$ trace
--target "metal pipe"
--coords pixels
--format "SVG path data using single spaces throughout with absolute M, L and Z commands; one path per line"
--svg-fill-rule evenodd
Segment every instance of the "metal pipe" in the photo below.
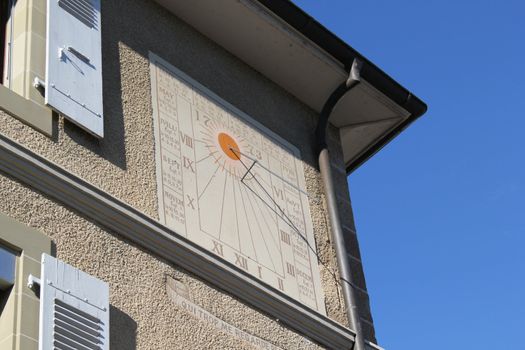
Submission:
M 361 62 L 356 59 L 353 63 L 350 72 L 348 80 L 339 86 L 331 95 L 326 102 L 322 109 L 318 123 L 316 132 L 319 144 L 319 163 L 320 173 L 323 181 L 326 197 L 327 207 L 330 223 L 332 228 L 331 233 L 337 259 L 341 283 L 346 306 L 346 310 L 350 325 L 356 333 L 353 350 L 365 350 L 364 340 L 362 334 L 361 325 L 350 267 L 346 250 L 341 223 L 337 206 L 336 191 L 333 181 L 329 151 L 326 142 L 326 130 L 331 113 L 337 103 L 344 94 L 356 86 L 357 86 L 360 80 L 360 74 Z

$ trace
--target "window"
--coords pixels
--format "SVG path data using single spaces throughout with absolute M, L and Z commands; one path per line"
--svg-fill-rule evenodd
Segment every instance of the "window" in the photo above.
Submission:
M 27 281 L 30 274 L 39 277 L 41 269 L 40 261 L 42 253 L 51 253 L 51 241 L 47 236 L 12 219 L 0 212 L 0 286 L 0 299 L 2 305 L 0 315 L 0 350 L 38 350 L 39 309 L 40 301 L 27 286 Z
M 0 213 L 0 350 L 38 350 L 40 343 L 42 349 L 49 349 L 58 344 L 60 349 L 83 348 L 109 350 L 109 288 L 108 284 L 49 255 L 51 248 L 51 238 Z M 37 294 L 28 287 L 28 279 L 30 275 L 51 282 L 41 285 Z M 80 328 L 70 327 L 68 321 L 80 326 Z M 87 327 L 92 330 L 88 333 L 81 331 Z M 78 342 L 85 345 L 79 347 Z
M 0 245 L 0 318 L 4 308 L 10 295 L 15 279 L 15 262 L 16 254 L 7 248 Z
M 12 0 L 0 0 L 0 109 L 47 135 L 52 136 L 52 110 L 44 106 L 44 97 L 41 90 L 36 89 L 33 85 L 34 77 L 45 78 L 46 10 L 46 1 Z M 19 33 L 16 37 L 13 33 Z
M 46 16 L 45 1 L 13 0 L 0 0 L 1 6 L 1 19 L 2 61 L 2 84 L 6 87 L 23 97 L 43 105 L 44 100 L 41 92 L 34 88 L 32 83 L 35 76 L 43 79 L 45 75 Z
M 74 123 L 97 137 L 103 138 L 102 68 L 101 39 L 100 0 L 60 0 L 54 1 L 0 0 L 0 32 L 2 53 L 1 60 L 0 108 L 22 121 L 51 136 L 52 132 L 52 109 L 62 114 Z

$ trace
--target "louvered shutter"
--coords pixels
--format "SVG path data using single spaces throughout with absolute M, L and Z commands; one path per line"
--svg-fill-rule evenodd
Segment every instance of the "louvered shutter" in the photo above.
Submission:
M 101 41 L 100 0 L 47 0 L 47 16 L 46 81 L 45 102 L 50 106 L 72 121 L 98 137 L 103 137 L 102 69 Z
M 108 284 L 44 253 L 41 268 L 39 350 L 63 349 L 100 350 L 109 349 L 109 289 Z

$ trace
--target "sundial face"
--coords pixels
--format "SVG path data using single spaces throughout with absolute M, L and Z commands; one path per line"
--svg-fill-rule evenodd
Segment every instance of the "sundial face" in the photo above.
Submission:
M 163 224 L 267 284 L 315 310 L 325 314 L 324 300 L 320 284 L 319 270 L 301 157 L 298 149 L 244 113 L 232 106 L 186 75 L 157 56 L 150 54 L 156 149 L 159 215 Z

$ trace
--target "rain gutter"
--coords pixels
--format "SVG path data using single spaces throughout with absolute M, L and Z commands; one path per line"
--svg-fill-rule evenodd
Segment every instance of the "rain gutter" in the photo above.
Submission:
M 403 122 L 391 130 L 346 167 L 347 174 L 351 173 L 377 152 L 414 121 L 425 113 L 428 106 L 416 96 L 402 86 L 358 52 L 302 10 L 292 2 L 287 0 L 257 0 L 263 5 L 288 24 L 344 65 L 346 71 L 350 73 L 351 65 L 356 59 L 362 63 L 360 74 L 361 78 L 369 83 L 382 93 L 401 107 L 410 113 L 409 117 Z

